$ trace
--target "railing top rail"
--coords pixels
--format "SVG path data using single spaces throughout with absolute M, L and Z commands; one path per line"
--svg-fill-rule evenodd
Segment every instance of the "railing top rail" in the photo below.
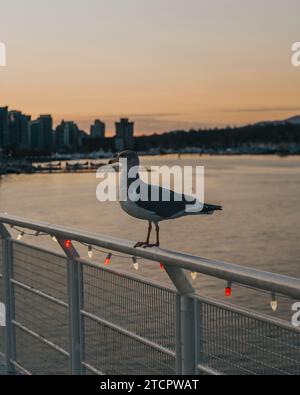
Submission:
M 215 260 L 211 260 L 191 255 L 169 250 L 157 248 L 146 249 L 134 248 L 134 242 L 105 235 L 88 232 L 57 225 L 40 221 L 34 221 L 5 214 L 0 214 L 0 223 L 30 229 L 39 232 L 48 233 L 49 235 L 97 246 L 105 249 L 130 255 L 169 265 L 178 267 L 195 272 L 259 289 L 284 295 L 300 300 L 300 279 L 278 274 L 263 271 L 252 268 Z

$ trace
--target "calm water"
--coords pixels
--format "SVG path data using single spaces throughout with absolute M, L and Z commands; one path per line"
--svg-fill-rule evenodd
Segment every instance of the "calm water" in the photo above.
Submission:
M 161 227 L 161 241 L 163 247 L 187 252 L 209 258 L 218 259 L 265 270 L 300 277 L 300 212 L 299 208 L 300 186 L 300 157 L 283 158 L 275 157 L 215 157 L 183 156 L 179 162 L 177 157 L 168 156 L 160 158 L 144 158 L 142 162 L 146 165 L 157 164 L 205 165 L 205 188 L 206 202 L 224 205 L 224 211 L 208 217 L 190 217 L 163 223 Z M 95 195 L 98 182 L 94 174 L 65 174 L 61 175 L 32 175 L 8 176 L 0 178 L 0 211 L 29 218 L 41 220 L 133 240 L 145 239 L 147 224 L 129 217 L 121 211 L 118 203 L 98 203 Z M 232 301 L 270 313 L 269 296 L 237 287 Z M 224 283 L 213 279 L 198 277 L 194 284 L 200 294 L 224 299 Z M 140 275 L 164 282 L 168 281 L 165 273 L 155 264 L 141 261 Z M 282 300 L 277 315 L 289 318 L 291 305 L 290 301 Z M 114 259 L 111 264 L 125 271 L 133 271 L 131 262 Z M 42 238 L 27 238 L 28 242 L 36 243 L 57 248 L 52 241 Z M 101 263 L 103 257 L 95 256 Z M 82 253 L 86 256 L 86 250 L 82 249 Z

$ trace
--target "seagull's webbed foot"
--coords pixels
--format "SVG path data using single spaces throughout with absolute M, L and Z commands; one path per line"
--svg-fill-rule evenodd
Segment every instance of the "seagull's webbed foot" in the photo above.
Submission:
M 160 244 L 158 243 L 152 244 L 144 242 L 139 242 L 133 247 L 136 248 L 145 248 L 143 249 L 150 248 L 159 248 L 160 246 Z
M 148 233 L 147 234 L 146 242 L 137 242 L 135 246 L 133 247 L 136 248 L 146 248 L 150 247 L 150 239 L 152 228 L 152 223 L 149 221 Z
M 137 242 L 134 247 L 135 248 L 146 248 L 150 247 L 150 244 L 146 242 Z
M 153 243 L 155 244 L 150 244 L 146 247 L 143 248 L 145 248 L 149 247 L 150 248 L 159 248 L 160 247 L 160 243 Z

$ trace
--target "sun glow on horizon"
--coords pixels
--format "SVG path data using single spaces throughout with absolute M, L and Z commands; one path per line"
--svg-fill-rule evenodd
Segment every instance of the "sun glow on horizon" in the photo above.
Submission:
M 189 0 L 185 2 L 178 0 L 155 0 L 151 2 L 136 0 L 116 1 L 90 0 L 88 8 L 83 0 L 44 0 L 43 4 L 34 0 L 23 2 L 16 0 L 3 0 L 1 5 L 0 28 L 0 41 L 6 43 L 8 66 L 0 69 L 0 106 L 8 105 L 36 117 L 42 113 L 52 114 L 57 124 L 63 119 L 76 121 L 85 131 L 96 117 L 102 119 L 108 124 L 108 130 L 114 133 L 114 122 L 124 115 L 135 121 L 138 134 L 205 127 L 242 125 L 266 120 L 285 119 L 300 113 L 300 69 L 291 65 L 291 44 L 300 40 L 298 16 L 300 12 L 300 3 L 295 0 L 265 2 L 245 0 L 242 4 L 239 0 Z

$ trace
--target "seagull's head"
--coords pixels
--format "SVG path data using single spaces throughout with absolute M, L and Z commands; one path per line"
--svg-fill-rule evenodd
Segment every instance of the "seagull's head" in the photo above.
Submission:
M 137 154 L 133 151 L 131 151 L 127 150 L 129 151 L 124 151 L 120 153 L 114 158 L 109 161 L 109 164 L 112 165 L 118 165 L 122 167 L 122 160 L 127 160 L 127 165 L 128 169 L 133 168 L 131 167 L 139 166 L 140 164 L 139 158 Z

